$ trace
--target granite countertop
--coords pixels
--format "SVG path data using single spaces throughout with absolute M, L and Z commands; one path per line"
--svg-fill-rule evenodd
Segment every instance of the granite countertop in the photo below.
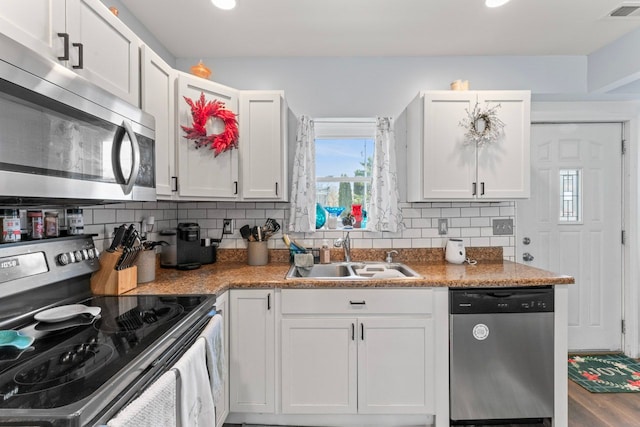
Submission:
M 308 279 L 284 279 L 291 264 L 282 260 L 280 255 L 270 254 L 271 262 L 263 266 L 250 266 L 242 259 L 242 254 L 227 254 L 219 258 L 216 263 L 203 266 L 197 270 L 184 271 L 157 267 L 155 281 L 141 284 L 127 293 L 128 295 L 159 294 L 219 294 L 229 289 L 274 288 L 395 288 L 418 287 L 481 287 L 538 286 L 575 283 L 573 277 L 558 274 L 514 262 L 501 260 L 502 250 L 498 254 L 494 250 L 487 256 L 471 251 L 478 263 L 474 265 L 465 264 L 457 265 L 447 263 L 439 253 L 424 252 L 420 253 L 401 253 L 396 260 L 404 263 L 421 275 L 421 278 L 346 280 L 331 281 Z M 381 259 L 377 253 L 374 259 L 364 252 L 353 258 L 356 260 Z

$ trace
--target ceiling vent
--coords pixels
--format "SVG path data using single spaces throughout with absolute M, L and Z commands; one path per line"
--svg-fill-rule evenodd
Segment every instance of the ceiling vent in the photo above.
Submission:
M 609 17 L 613 17 L 618 18 L 618 17 L 627 18 L 640 18 L 640 3 L 635 2 L 633 3 L 625 2 L 613 10 L 608 14 Z

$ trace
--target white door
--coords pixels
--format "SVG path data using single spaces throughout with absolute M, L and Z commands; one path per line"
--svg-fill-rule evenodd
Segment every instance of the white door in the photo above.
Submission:
M 618 123 L 584 123 L 580 124 L 532 124 L 531 147 L 531 199 L 517 202 L 517 234 L 518 260 L 533 266 L 576 277 L 576 285 L 569 285 L 569 350 L 620 350 L 622 346 L 621 320 L 622 316 L 622 152 L 621 145 L 622 125 Z
M 178 91 L 176 95 L 176 108 L 177 116 L 176 137 L 178 164 L 178 191 L 181 198 L 200 197 L 212 199 L 236 199 L 238 195 L 238 149 L 233 149 L 222 153 L 217 156 L 209 146 L 197 149 L 193 140 L 185 139 L 185 133 L 181 126 L 191 127 L 193 123 L 192 112 L 184 97 L 190 98 L 195 104 L 204 92 L 206 102 L 217 100 L 224 103 L 227 109 L 234 112 L 238 112 L 238 90 L 195 76 L 184 73 L 178 73 Z M 213 131 L 208 131 L 207 135 L 219 131 L 214 127 Z
M 140 105 L 139 93 L 140 67 L 140 52 L 141 42 L 133 31 L 111 13 L 106 6 L 97 0 L 67 0 L 67 26 L 71 41 L 71 66 L 75 66 L 74 71 L 106 90 L 132 104 L 136 106 Z
M 357 319 L 353 318 L 336 318 L 321 317 L 317 318 L 287 318 L 282 320 L 282 412 L 286 414 L 357 414 L 357 341 L 356 332 Z
M 274 299 L 272 290 L 255 289 L 257 290 L 232 290 L 230 296 L 230 377 L 230 412 L 274 413 L 275 405 L 275 309 L 273 305 Z
M 155 136 L 156 172 L 156 191 L 158 198 L 171 198 L 173 194 L 173 181 L 175 174 L 175 88 L 176 74 L 172 67 L 162 60 L 158 55 L 145 45 L 141 52 L 141 106 L 143 110 L 153 115 L 156 120 Z
M 374 317 L 376 318 L 360 318 L 357 334 L 358 338 L 358 412 L 362 414 L 428 414 L 434 412 L 434 355 L 432 346 L 433 340 L 433 320 L 426 318 Z

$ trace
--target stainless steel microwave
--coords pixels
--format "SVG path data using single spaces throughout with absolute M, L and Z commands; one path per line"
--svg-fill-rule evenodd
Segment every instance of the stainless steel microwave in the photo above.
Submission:
M 0 35 L 0 203 L 22 205 L 45 199 L 96 203 L 116 201 L 152 201 L 156 199 L 155 184 L 155 119 L 151 115 L 92 84 L 72 71 L 29 50 L 4 35 Z

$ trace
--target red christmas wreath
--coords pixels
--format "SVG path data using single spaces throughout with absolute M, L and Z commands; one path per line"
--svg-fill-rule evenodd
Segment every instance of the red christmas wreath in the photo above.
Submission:
M 193 127 L 181 126 L 185 134 L 185 138 L 194 140 L 197 148 L 211 144 L 211 149 L 215 150 L 215 157 L 223 152 L 237 147 L 239 134 L 236 116 L 232 111 L 228 110 L 223 102 L 216 100 L 206 102 L 204 93 L 201 93 L 200 99 L 194 103 L 191 99 L 185 96 L 184 99 L 191 108 L 193 120 Z M 207 135 L 206 125 L 210 118 L 219 118 L 224 124 L 224 131 L 219 134 L 215 134 Z

